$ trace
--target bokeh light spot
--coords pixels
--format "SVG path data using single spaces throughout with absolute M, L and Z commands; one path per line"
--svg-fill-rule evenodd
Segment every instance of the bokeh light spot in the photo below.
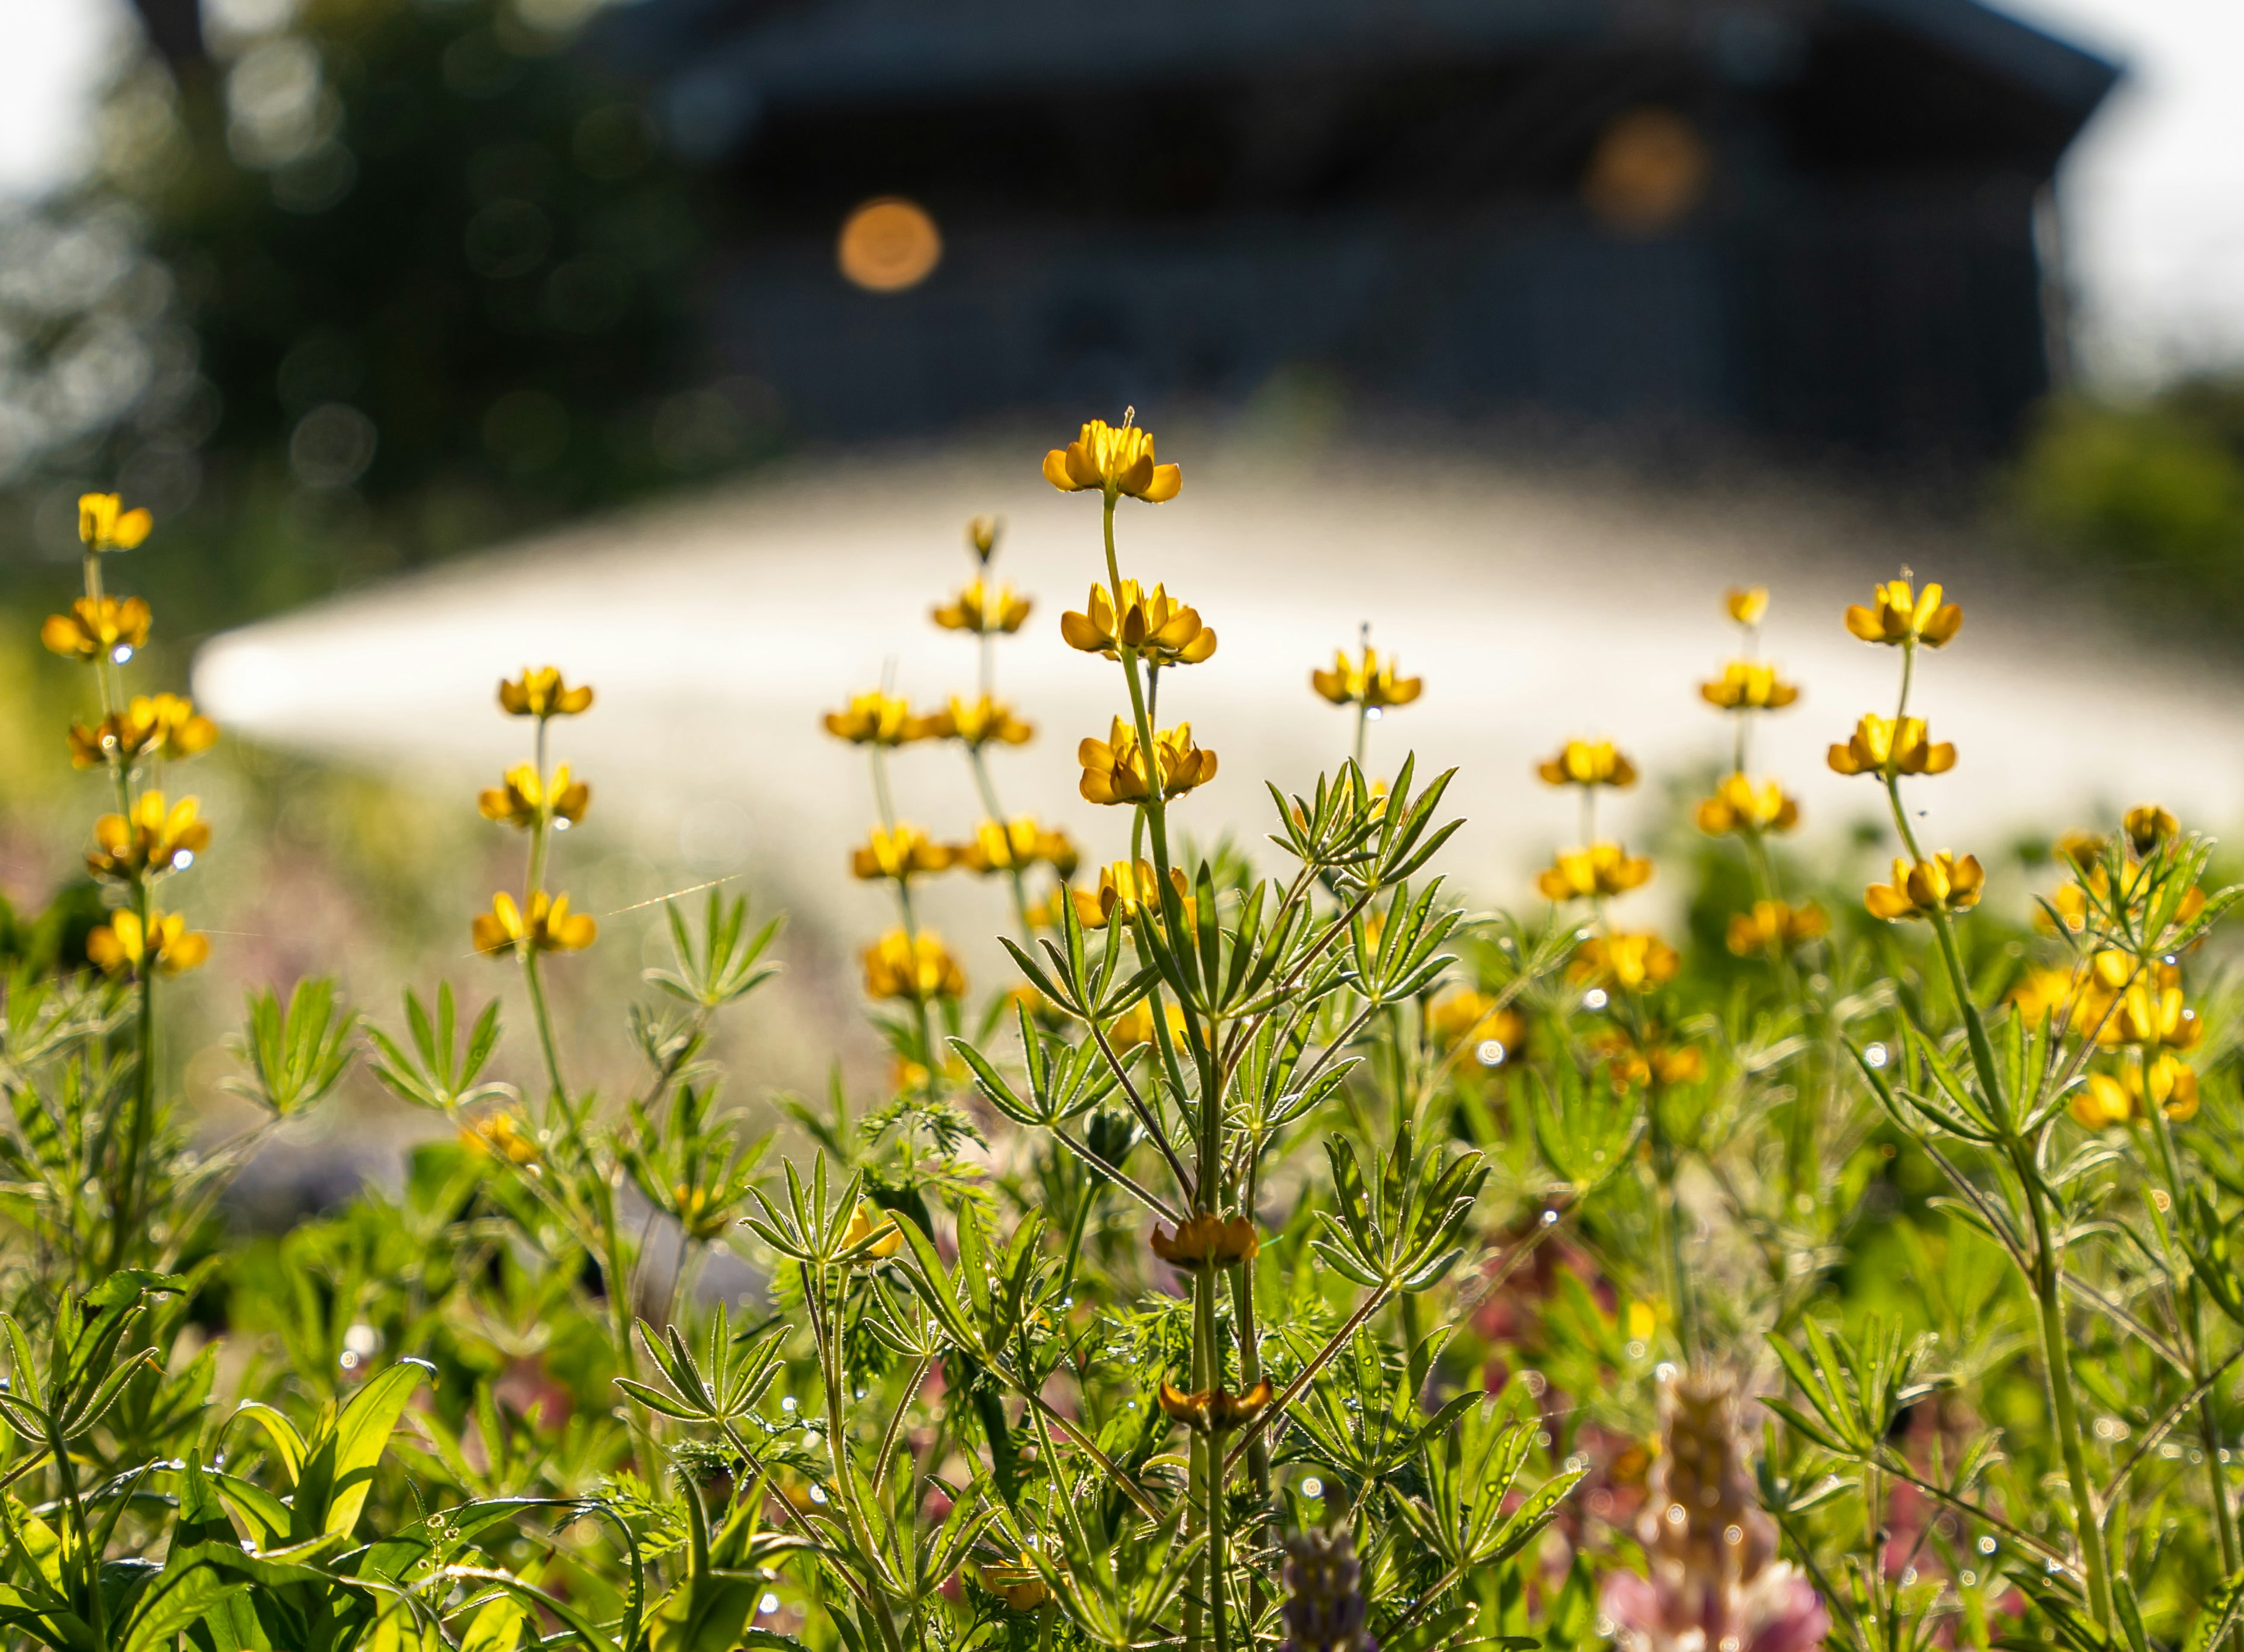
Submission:
M 867 202 L 855 210 L 844 223 L 837 244 L 837 261 L 844 277 L 860 288 L 876 292 L 902 291 L 923 281 L 939 264 L 943 249 L 940 233 L 929 214 L 916 203 L 898 198 L 883 198 Z

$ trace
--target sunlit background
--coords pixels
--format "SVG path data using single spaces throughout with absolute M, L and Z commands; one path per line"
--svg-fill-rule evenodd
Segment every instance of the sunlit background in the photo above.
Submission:
M 522 753 L 490 696 L 498 673 L 553 660 L 601 691 L 562 752 L 596 788 L 563 874 L 611 931 L 568 992 L 627 981 L 656 951 L 659 896 L 718 880 L 794 911 L 788 1011 L 751 1036 L 774 1080 L 818 1083 L 828 1048 L 864 1064 L 848 958 L 882 909 L 843 869 L 871 805 L 858 756 L 821 735 L 820 713 L 883 679 L 924 703 L 969 687 L 974 651 L 927 614 L 971 569 L 959 535 L 973 513 L 1008 518 L 1000 571 L 1038 605 L 998 653 L 999 683 L 1041 737 L 996 760 L 1005 805 L 1066 824 L 1094 859 L 1121 853 L 1120 829 L 1074 796 L 1073 748 L 1112 712 L 1109 678 L 1056 634 L 1098 572 L 1095 510 L 1038 479 L 1044 448 L 1132 403 L 1186 477 L 1178 503 L 1124 509 L 1125 571 L 1168 579 L 1219 629 L 1221 652 L 1163 693 L 1225 766 L 1186 814 L 1203 842 L 1261 840 L 1265 775 L 1296 787 L 1346 752 L 1348 720 L 1308 694 L 1308 672 L 1369 632 L 1429 689 L 1371 732 L 1371 763 L 1457 766 L 1455 875 L 1477 900 L 1511 901 L 1570 820 L 1531 777 L 1534 756 L 1570 734 L 1612 734 L 1648 771 L 1619 823 L 1652 841 L 1725 752 L 1695 685 L 1726 650 L 1720 592 L 1745 579 L 1774 587 L 1769 644 L 1808 690 L 1760 760 L 1798 784 L 1814 842 L 1848 845 L 1863 801 L 1822 767 L 1823 748 L 1887 692 L 1883 665 L 1837 629 L 1837 607 L 1904 565 L 1950 583 L 1970 619 L 1923 690 L 1965 766 L 1926 806 L 1941 841 L 2007 843 L 2051 821 L 2155 796 L 2208 824 L 2244 820 L 2231 722 L 2244 577 L 2244 9 L 2211 0 L 1701 0 L 1645 19 L 1618 8 L 1213 0 L 1154 7 L 1125 35 L 1046 26 L 1023 5 L 697 0 L 0 0 L 0 674 L 22 714 L 0 730 L 0 892 L 24 917 L 69 890 L 90 797 L 52 735 L 81 686 L 35 650 L 37 617 L 69 594 L 78 490 L 119 487 L 162 524 L 125 576 L 159 611 L 151 670 L 191 680 L 230 736 L 206 788 L 222 833 L 204 891 L 221 945 L 207 994 L 337 965 L 371 999 L 448 973 L 498 986 L 465 931 L 517 846 L 475 817 L 473 791 Z M 899 760 L 902 811 L 958 836 L 983 808 L 952 750 Z M 953 880 L 933 915 L 994 979 L 995 889 Z

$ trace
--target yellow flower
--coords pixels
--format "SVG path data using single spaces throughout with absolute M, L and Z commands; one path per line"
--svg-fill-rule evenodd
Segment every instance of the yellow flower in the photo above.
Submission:
M 568 896 L 550 897 L 544 890 L 533 892 L 526 915 L 504 891 L 494 895 L 491 911 L 474 917 L 471 932 L 477 951 L 496 957 L 510 951 L 524 957 L 544 951 L 571 951 L 590 946 L 597 938 L 597 922 L 589 916 L 570 913 Z
M 2146 1104 L 2158 1106 L 2170 1121 L 2185 1121 L 2194 1115 L 2199 1103 L 2198 1080 L 2193 1068 L 2172 1054 L 2161 1053 L 2149 1062 L 2146 1070 L 2130 1061 L 2116 1074 L 2092 1073 L 2072 1098 L 2068 1107 L 2076 1121 L 2093 1131 L 2146 1118 Z
M 1134 410 L 1125 411 L 1124 425 L 1114 427 L 1096 420 L 1083 424 L 1078 439 L 1065 448 L 1049 450 L 1042 466 L 1044 478 L 1061 491 L 1102 491 L 1109 500 L 1124 494 L 1151 503 L 1166 502 L 1180 491 L 1180 471 L 1175 464 L 1156 464 L 1154 442 L 1150 433 L 1134 425 Z
M 1568 968 L 1569 978 L 1578 983 L 1612 983 L 1631 992 L 1639 992 L 1672 980 L 1680 968 L 1680 955 L 1654 935 L 1646 933 L 1618 933 L 1592 938 L 1583 944 Z
M 1003 1601 L 1015 1611 L 1029 1611 L 1043 1605 L 1050 1594 L 1042 1575 L 1025 1559 L 1019 1564 L 978 1564 L 975 1573 L 983 1588 Z
M 1967 854 L 1958 858 L 1941 850 L 1927 861 L 1919 861 L 1913 866 L 1899 857 L 1893 862 L 1893 884 L 1870 885 L 1865 892 L 1865 905 L 1873 916 L 1889 922 L 1923 917 L 1936 911 L 1962 912 L 1977 905 L 1984 887 L 1984 872 L 1976 857 Z
M 2137 856 L 2146 856 L 2160 843 L 2173 837 L 2180 830 L 2179 823 L 2172 813 L 2154 803 L 2145 803 L 2130 809 L 2124 818 L 2123 826 Z
M 1373 708 L 1403 706 L 1415 701 L 1423 692 L 1423 678 L 1397 678 L 1397 662 L 1391 657 L 1382 660 L 1376 650 L 1365 647 L 1359 660 L 1350 660 L 1344 651 L 1335 651 L 1334 668 L 1313 671 L 1311 680 L 1315 691 L 1335 705 L 1356 704 Z
M 1524 1019 L 1514 1008 L 1498 1008 L 1495 997 L 1469 988 L 1457 988 L 1430 1001 L 1425 1013 L 1427 1032 L 1445 1052 L 1469 1039 L 1477 1045 L 1493 1042 L 1501 1046 L 1506 1057 L 1518 1051 L 1525 1042 L 1527 1029 Z
M 73 723 L 67 736 L 74 765 L 80 768 L 98 767 L 113 757 L 129 765 L 145 756 L 180 760 L 207 749 L 219 738 L 217 726 L 208 718 L 195 712 L 191 699 L 168 693 L 132 697 L 125 708 L 113 713 L 91 728 Z
M 2038 967 L 2028 970 L 2005 997 L 2016 1014 L 2031 1027 L 2048 1019 L 2053 1022 L 2062 1019 L 2074 1032 L 2100 1018 L 2100 1009 L 2091 1012 L 2092 999 L 2110 1000 L 2096 991 L 2096 974 L 2083 978 L 2069 967 Z
M 874 826 L 866 844 L 852 850 L 851 869 L 854 876 L 861 880 L 891 879 L 902 882 L 915 876 L 943 872 L 959 863 L 959 851 L 932 842 L 918 826 L 901 822 L 893 829 Z
M 1043 828 L 1033 816 L 1020 816 L 1004 822 L 986 818 L 977 825 L 974 839 L 952 850 L 953 864 L 977 874 L 1024 870 L 1038 863 L 1051 863 L 1063 879 L 1071 875 L 1080 860 L 1077 849 L 1064 829 Z
M 1032 600 L 1017 595 L 1010 586 L 990 586 L 980 578 L 962 589 L 950 603 L 936 606 L 930 615 L 939 626 L 981 634 L 1017 633 L 1031 611 Z
M 507 714 L 517 716 L 534 716 L 543 720 L 556 716 L 579 714 L 590 708 L 595 694 L 590 686 L 565 687 L 559 668 L 550 666 L 537 668 L 524 667 L 517 680 L 503 680 L 498 687 L 498 702 Z
M 1845 624 L 1852 634 L 1869 642 L 1896 645 L 1921 643 L 1937 648 L 1954 638 L 1962 625 L 1963 614 L 1959 606 L 1943 603 L 1943 589 L 1938 583 L 1927 584 L 1920 596 L 1908 578 L 1882 583 L 1876 587 L 1871 606 L 1850 606 L 1845 613 Z
M 985 566 L 995 555 L 1003 535 L 1004 525 L 1003 518 L 995 515 L 980 514 L 970 518 L 965 530 L 966 543 L 976 556 L 979 564 Z
M 2084 873 L 2092 872 L 2101 860 L 2109 840 L 2105 835 L 2073 829 L 2062 835 L 2052 848 L 2052 857 L 2070 863 Z
M 1630 856 L 1620 843 L 1601 841 L 1585 848 L 1558 851 L 1552 866 L 1538 876 L 1538 889 L 1553 902 L 1626 893 L 1649 881 L 1654 870 L 1648 858 Z
M 580 822 L 589 807 L 589 786 L 582 782 L 572 782 L 567 764 L 557 765 L 549 781 L 541 782 L 536 765 L 524 762 L 507 771 L 502 787 L 484 789 L 478 796 L 479 810 L 485 818 L 527 829 L 550 816 L 561 829 Z
M 1141 998 L 1118 1016 L 1105 1030 L 1106 1039 L 1117 1054 L 1154 1042 L 1155 1032 L 1149 998 Z M 1181 1040 L 1186 1035 L 1186 1018 L 1181 1006 L 1173 1000 L 1165 1003 L 1164 1020 L 1173 1040 Z M 1083 897 L 1079 891 L 1077 897 L 1079 904 Z
M 950 737 L 954 727 L 947 713 L 914 716 L 905 699 L 875 690 L 852 696 L 845 710 L 826 714 L 822 722 L 828 733 L 852 743 L 893 747 L 927 739 Z
M 1957 758 L 1952 742 L 1929 743 L 1924 719 L 1915 717 L 1889 718 L 1869 714 L 1863 715 L 1847 743 L 1831 745 L 1828 756 L 1828 766 L 1840 775 L 1938 775 L 1953 768 Z
M 1186 1271 L 1227 1268 L 1252 1261 L 1260 1250 L 1259 1234 L 1253 1221 L 1244 1214 L 1226 1219 L 1201 1211 L 1184 1220 L 1172 1234 L 1156 1224 L 1148 1241 L 1155 1255 L 1173 1266 Z
M 199 817 L 199 801 L 191 796 L 170 805 L 163 793 L 148 790 L 133 802 L 128 815 L 105 814 L 96 822 L 94 833 L 98 847 L 85 856 L 88 868 L 97 877 L 121 881 L 144 872 L 153 875 L 186 868 L 210 841 L 210 827 Z
M 865 1256 L 871 1259 L 886 1259 L 897 1254 L 905 1242 L 891 1212 L 870 1209 L 862 1199 L 853 1209 L 851 1219 L 842 1236 L 843 1247 L 852 1249 L 865 1245 Z
M 534 1165 L 541 1156 L 538 1144 L 524 1127 L 524 1121 L 513 1113 L 501 1112 L 470 1121 L 458 1134 L 462 1146 L 498 1161 L 518 1166 Z
M 1591 741 L 1570 739 L 1555 756 L 1539 764 L 1538 774 L 1545 783 L 1556 786 L 1566 785 L 1626 787 L 1633 784 L 1638 776 L 1633 764 L 1608 741 Z
M 1078 791 L 1086 801 L 1100 804 L 1135 803 L 1148 800 L 1152 785 L 1136 732 L 1117 716 L 1107 741 L 1085 738 L 1078 747 L 1078 762 L 1083 769 Z M 1178 797 L 1213 779 L 1218 768 L 1217 755 L 1193 744 L 1189 722 L 1153 734 L 1160 792 L 1164 799 Z
M 1729 616 L 1739 624 L 1748 626 L 1759 626 L 1767 613 L 1769 599 L 1767 587 L 1756 585 L 1744 587 L 1730 587 L 1725 593 L 1725 606 Z
M 2160 986 L 2139 978 L 2119 996 L 2115 1011 L 2103 1022 L 2098 1042 L 2107 1046 L 2125 1045 L 2157 1046 L 2186 1050 L 2195 1046 L 2201 1039 L 2205 1026 L 2194 1010 L 2187 1007 L 2179 985 Z M 2123 967 L 2132 963 L 2120 955 Z
M 1796 908 L 1781 901 L 1756 901 L 1749 911 L 1733 915 L 1728 923 L 1727 940 L 1728 950 L 1740 958 L 1763 954 L 1776 956 L 1822 938 L 1829 931 L 1829 920 L 1820 906 L 1811 902 Z
M 76 599 L 67 614 L 51 615 L 43 624 L 40 636 L 44 646 L 57 654 L 88 664 L 104 659 L 122 660 L 145 644 L 153 619 L 148 605 L 138 597 L 120 600 L 105 597 Z
M 1125 579 L 1120 584 L 1119 599 L 1100 584 L 1091 586 L 1085 612 L 1065 611 L 1061 618 L 1064 640 L 1078 650 L 1119 659 L 1119 648 L 1126 645 L 1154 666 L 1201 663 L 1213 655 L 1218 647 L 1216 632 L 1205 626 L 1196 611 L 1170 597 L 1159 582 L 1146 593 L 1135 579 Z
M 1095 917 L 1085 917 L 1085 927 L 1103 927 L 1119 912 L 1125 921 L 1136 917 L 1141 910 L 1158 915 L 1159 906 L 1158 871 L 1150 862 L 1139 860 L 1133 864 L 1126 860 L 1108 864 L 1101 871 Z M 1171 884 L 1182 904 L 1187 926 L 1196 928 L 1196 906 L 1184 870 L 1173 867 L 1169 874 Z
M 129 907 L 113 912 L 109 924 L 94 929 L 86 938 L 88 960 L 108 973 L 139 976 L 151 963 L 160 974 L 173 975 L 195 968 L 207 958 L 210 945 L 206 935 L 187 931 L 183 915 L 152 910 L 145 931 L 139 914 Z
M 123 511 L 119 495 L 91 493 L 82 495 L 78 500 L 80 536 L 83 543 L 92 552 L 134 549 L 145 539 L 152 527 L 152 518 L 145 507 Z
M 1617 1093 L 1625 1093 L 1656 1080 L 1665 1087 L 1693 1082 L 1705 1075 L 1704 1053 L 1693 1045 L 1669 1043 L 1658 1027 L 1646 1028 L 1646 1040 L 1639 1046 L 1627 1032 L 1617 1029 L 1592 1043 L 1592 1047 L 1602 1056 L 1606 1080 Z
M 890 931 L 862 953 L 866 993 L 873 999 L 923 1002 L 940 998 L 963 996 L 967 990 L 963 972 L 936 934 L 923 930 L 914 938 L 898 930 Z
M 1274 1396 L 1271 1384 L 1266 1378 L 1242 1394 L 1234 1394 L 1219 1386 L 1186 1393 L 1164 1379 L 1158 1391 L 1159 1403 L 1165 1414 L 1201 1433 L 1220 1434 L 1230 1432 L 1254 1420 L 1270 1403 Z
M 1714 795 L 1700 802 L 1695 816 L 1701 830 L 1713 835 L 1789 831 L 1798 823 L 1798 804 L 1774 779 L 1757 783 L 1740 773 L 1732 773 L 1719 782 Z
M 992 742 L 1019 747 L 1034 738 L 1034 727 L 1016 718 L 1010 705 L 985 695 L 970 701 L 952 696 L 948 709 L 907 720 L 907 739 L 958 739 L 976 751 Z
M 1754 660 L 1733 660 L 1725 664 L 1720 678 L 1700 684 L 1701 696 L 1709 703 L 1723 709 L 1774 710 L 1792 705 L 1798 698 L 1797 686 L 1779 678 L 1774 665 Z

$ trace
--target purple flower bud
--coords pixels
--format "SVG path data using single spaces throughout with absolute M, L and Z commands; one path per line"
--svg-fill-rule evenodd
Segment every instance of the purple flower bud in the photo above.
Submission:
M 1301 1532 L 1284 1540 L 1288 1556 L 1283 1577 L 1288 1594 L 1282 1613 L 1289 1634 L 1279 1652 L 1378 1652 L 1378 1642 L 1364 1628 L 1368 1608 L 1360 1589 L 1360 1567 L 1345 1527 L 1332 1530 Z

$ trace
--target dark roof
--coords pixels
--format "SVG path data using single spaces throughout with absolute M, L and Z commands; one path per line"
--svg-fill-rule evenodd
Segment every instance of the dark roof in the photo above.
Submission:
M 597 49 L 618 66 L 659 81 L 692 146 L 716 153 L 733 146 L 767 112 L 909 103 L 923 105 L 1337 68 L 1371 74 L 1572 46 L 1693 50 L 1718 58 L 1736 47 L 1876 31 L 1902 37 L 2030 97 L 2069 139 L 2117 79 L 2115 64 L 1974 0 L 1788 0 L 1754 4 L 1720 0 L 1136 0 L 1125 9 L 1105 0 L 644 0 L 610 15 Z

